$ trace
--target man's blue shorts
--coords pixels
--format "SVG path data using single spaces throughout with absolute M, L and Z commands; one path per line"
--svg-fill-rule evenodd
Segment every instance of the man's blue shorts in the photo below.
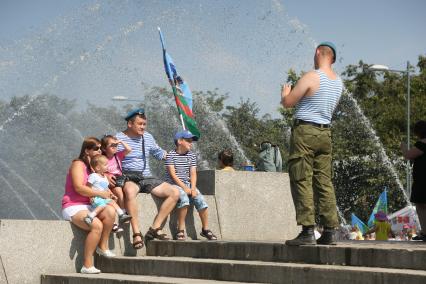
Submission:
M 176 208 L 182 208 L 191 204 L 193 204 L 197 211 L 199 211 L 203 209 L 208 208 L 208 204 L 205 201 L 203 196 L 197 188 L 197 196 L 194 198 L 188 196 L 182 188 L 176 185 L 173 186 L 179 189 L 180 197 L 179 202 L 178 200 Z

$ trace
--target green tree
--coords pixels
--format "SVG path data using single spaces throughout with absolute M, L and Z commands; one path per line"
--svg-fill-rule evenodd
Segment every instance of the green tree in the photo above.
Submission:
M 194 91 L 194 97 L 204 97 L 206 101 L 210 108 L 210 110 L 215 112 L 220 113 L 224 110 L 225 104 L 224 105 L 225 100 L 229 97 L 228 93 L 224 94 L 220 94 L 218 88 L 217 88 L 212 91 L 205 91 L 207 92 L 199 91 Z
M 260 127 L 260 123 L 257 117 L 259 110 L 258 106 L 255 102 L 251 102 L 250 99 L 245 100 L 241 99 L 237 107 L 231 106 L 226 106 L 226 111 L 223 115 L 226 121 L 228 126 L 238 142 L 240 143 L 244 151 L 250 160 L 253 161 L 256 159 L 257 155 L 258 136 Z

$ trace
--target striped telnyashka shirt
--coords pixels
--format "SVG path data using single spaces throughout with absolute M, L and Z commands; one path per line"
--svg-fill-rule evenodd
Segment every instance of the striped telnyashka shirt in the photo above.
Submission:
M 160 147 L 157 144 L 155 140 L 151 134 L 145 131 L 143 136 L 133 138 L 129 137 L 122 132 L 116 134 L 116 137 L 126 143 L 131 147 L 132 151 L 127 155 L 125 157 L 122 162 L 122 167 L 123 171 L 143 171 L 143 176 L 152 176 L 150 171 L 149 160 L 149 156 L 151 155 L 158 160 L 163 159 L 165 155 L 165 151 Z M 142 150 L 142 138 L 144 139 L 146 164 L 144 170 L 144 156 Z M 120 143 L 118 146 L 118 151 L 122 151 L 124 148 Z
M 333 113 L 337 105 L 343 90 L 343 84 L 341 79 L 339 76 L 334 80 L 329 79 L 323 71 L 319 70 L 315 70 L 320 78 L 320 85 L 318 90 L 311 96 L 304 96 L 296 105 L 295 118 L 320 124 L 330 124 Z
M 166 167 L 170 165 L 174 166 L 177 177 L 185 184 L 190 187 L 190 167 L 196 167 L 197 163 L 196 155 L 191 151 L 184 154 L 179 154 L 174 150 L 169 152 L 165 163 Z M 166 181 L 171 184 L 176 184 L 171 177 L 168 171 L 166 171 Z

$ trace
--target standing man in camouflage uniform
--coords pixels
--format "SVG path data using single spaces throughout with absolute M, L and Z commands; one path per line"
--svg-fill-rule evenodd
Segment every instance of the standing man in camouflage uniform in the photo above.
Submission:
M 331 179 L 331 158 L 332 154 L 330 125 L 332 116 L 342 93 L 343 87 L 342 81 L 331 68 L 336 59 L 336 47 L 330 42 L 323 42 L 317 46 L 314 57 L 315 69 L 302 76 L 293 89 L 289 84 L 283 85 L 281 93 L 281 102 L 284 107 L 289 108 L 295 106 L 295 117 L 290 144 L 289 173 L 293 200 L 295 207 L 297 224 L 302 226 L 302 231 L 295 239 L 286 241 L 286 245 L 323 244 L 336 244 L 335 229 L 338 225 L 335 193 Z M 320 220 L 324 228 L 322 236 L 316 241 L 314 236 L 315 214 L 315 207 L 314 200 L 318 201 Z

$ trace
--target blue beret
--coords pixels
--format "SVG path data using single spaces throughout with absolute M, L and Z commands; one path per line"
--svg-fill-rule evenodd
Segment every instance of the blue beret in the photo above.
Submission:
M 141 115 L 145 114 L 144 109 L 145 108 L 139 108 L 134 110 L 133 110 L 129 112 L 128 113 L 125 118 L 126 121 L 128 121 L 134 116 L 138 114 Z

